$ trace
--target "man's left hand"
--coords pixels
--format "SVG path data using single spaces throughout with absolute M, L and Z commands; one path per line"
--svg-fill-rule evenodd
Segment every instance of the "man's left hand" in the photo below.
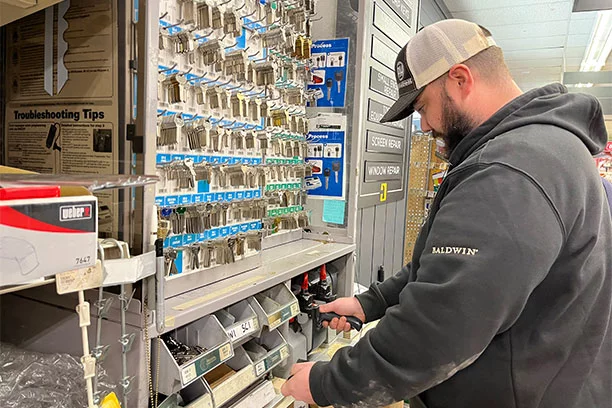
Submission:
M 291 376 L 281 388 L 281 393 L 285 396 L 292 396 L 297 401 L 301 401 L 309 404 L 313 404 L 315 403 L 311 394 L 309 383 L 310 372 L 314 364 L 310 362 L 308 363 L 295 364 L 291 370 Z

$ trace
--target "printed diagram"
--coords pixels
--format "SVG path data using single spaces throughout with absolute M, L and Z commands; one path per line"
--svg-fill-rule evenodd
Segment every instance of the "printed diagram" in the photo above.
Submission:
M 312 167 L 313 174 L 322 174 L 323 164 L 323 160 L 307 160 L 307 164 L 311 165 Z
M 19 271 L 23 277 L 33 272 L 39 265 L 38 258 L 35 248 L 27 241 L 12 237 L 3 237 L 0 241 L 0 263 L 5 270 L 10 271 Z
M 330 143 L 325 145 L 325 157 L 328 158 L 339 158 L 341 157 L 342 145 L 339 143 Z
M 322 143 L 312 143 L 308 145 L 308 156 L 311 157 L 324 157 L 324 147 Z
M 328 67 L 344 67 L 346 62 L 346 56 L 345 52 L 334 52 L 328 54 L 327 59 Z
M 56 150 L 61 152 L 61 147 L 57 144 L 60 136 L 60 132 L 61 126 L 59 123 L 54 123 L 50 125 L 45 144 L 46 148 Z
M 346 102 L 346 88 L 349 40 L 348 38 L 340 38 L 342 39 L 324 40 L 317 41 L 313 45 L 313 53 L 310 60 L 312 67 L 308 88 L 314 96 L 315 103 L 317 107 L 344 107 Z

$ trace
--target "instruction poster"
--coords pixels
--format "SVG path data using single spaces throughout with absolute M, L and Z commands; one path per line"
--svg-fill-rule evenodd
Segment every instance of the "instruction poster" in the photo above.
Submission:
M 107 175 L 118 173 L 118 99 L 116 10 L 114 0 L 66 0 L 7 27 L 8 48 L 7 53 L 7 99 L 5 133 L 6 162 L 9 166 L 42 173 Z M 118 212 L 117 191 L 97 192 L 100 208 L 99 232 L 111 232 L 118 230 L 118 219 L 112 215 Z
M 345 107 L 347 75 L 347 66 L 349 47 L 349 38 L 339 38 L 341 39 L 323 40 L 314 42 L 312 47 L 311 62 L 311 78 L 307 88 L 315 91 L 315 107 L 333 107 L 340 108 Z
M 310 119 L 309 125 L 310 131 L 308 135 L 308 154 L 305 161 L 313 167 L 313 176 L 305 179 L 305 183 L 309 197 L 314 198 L 344 200 L 345 196 L 346 149 L 346 116 L 338 114 L 319 114 L 319 116 Z

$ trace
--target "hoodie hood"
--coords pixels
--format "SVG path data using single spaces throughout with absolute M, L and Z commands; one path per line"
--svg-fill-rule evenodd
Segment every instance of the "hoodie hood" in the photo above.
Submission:
M 451 154 L 449 160 L 452 165 L 456 166 L 487 142 L 502 134 L 521 127 L 534 124 L 552 125 L 567 130 L 580 139 L 592 155 L 602 152 L 607 142 L 608 137 L 600 104 L 596 98 L 589 95 L 577 93 L 568 93 L 567 88 L 560 84 L 552 84 L 544 87 L 531 90 L 514 99 L 498 111 L 480 126 L 475 129 L 458 144 Z

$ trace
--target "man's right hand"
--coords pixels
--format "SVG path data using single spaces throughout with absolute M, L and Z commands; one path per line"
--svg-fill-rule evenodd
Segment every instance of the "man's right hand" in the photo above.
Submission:
M 352 329 L 344 316 L 355 316 L 363 322 L 365 323 L 366 317 L 360 302 L 354 297 L 346 297 L 344 298 L 340 298 L 330 303 L 321 305 L 318 310 L 323 313 L 334 312 L 342 316 L 341 318 L 335 318 L 330 321 L 332 322 L 323 322 L 324 327 L 329 327 L 336 330 L 348 332 Z

